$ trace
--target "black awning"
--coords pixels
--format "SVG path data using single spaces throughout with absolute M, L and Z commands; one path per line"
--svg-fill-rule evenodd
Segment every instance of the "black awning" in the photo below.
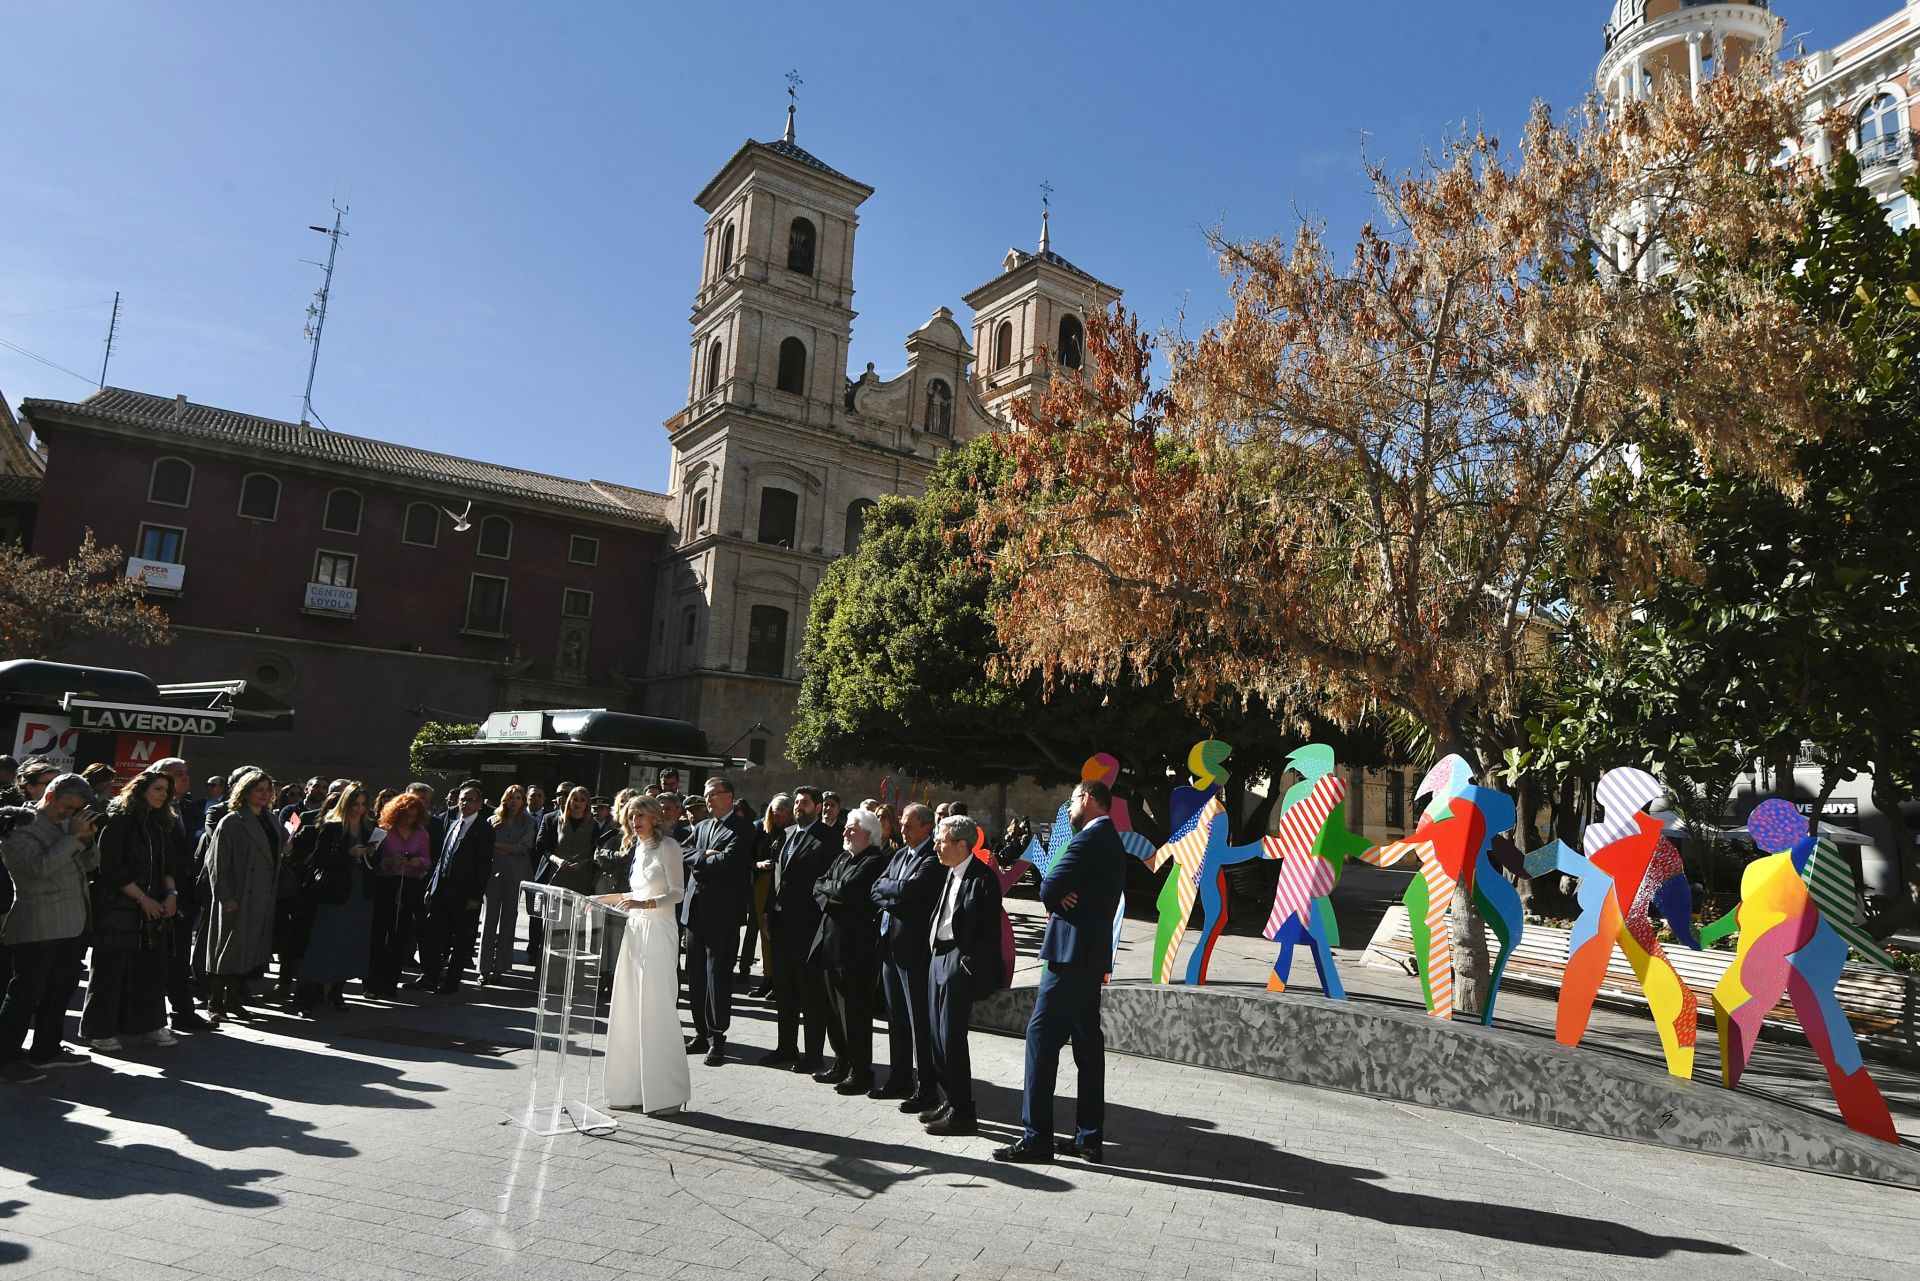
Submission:
M 149 677 L 137 672 L 25 659 L 0 662 L 0 705 L 56 711 L 68 696 L 139 705 L 154 705 L 162 702 L 160 689 Z
M 291 730 L 294 726 L 294 708 L 245 680 L 197 682 L 163 685 L 158 687 L 158 698 L 168 705 L 184 709 L 207 710 L 224 710 L 231 713 L 229 730 Z

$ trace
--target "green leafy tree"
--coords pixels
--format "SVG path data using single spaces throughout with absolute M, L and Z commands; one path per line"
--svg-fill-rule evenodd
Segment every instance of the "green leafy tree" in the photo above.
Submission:
M 1870 767 L 1876 804 L 1893 823 L 1909 900 L 1920 901 L 1920 885 L 1898 804 L 1920 785 L 1920 691 L 1911 679 L 1920 661 L 1920 228 L 1895 231 L 1860 179 L 1857 161 L 1842 150 L 1825 187 L 1811 193 L 1812 215 L 1778 287 L 1809 325 L 1844 332 L 1854 355 L 1844 374 L 1818 389 L 1837 420 L 1832 431 L 1792 439 L 1794 486 L 1740 467 L 1712 467 L 1675 432 L 1649 437 L 1636 472 L 1609 476 L 1598 510 L 1671 523 L 1687 531 L 1691 555 L 1620 634 L 1576 626 L 1568 641 L 1573 658 L 1555 710 L 1535 727 L 1537 739 L 1556 762 L 1594 772 L 1616 764 L 1645 764 L 1680 782 L 1675 797 L 1700 792 L 1703 810 L 1722 805 L 1737 771 L 1756 758 L 1787 767 L 1806 741 L 1824 757 L 1823 794 Z M 1877 922 L 1890 930 L 1910 911 Z M 1700 285 L 1710 292 L 1721 283 L 1709 274 Z M 1588 571 L 1576 554 L 1568 571 Z
M 409 753 L 410 768 L 417 776 L 432 775 L 438 777 L 446 777 L 445 768 L 430 763 L 424 754 L 424 750 L 437 744 L 473 738 L 479 729 L 478 723 L 454 723 L 427 721 L 422 724 L 410 744 Z

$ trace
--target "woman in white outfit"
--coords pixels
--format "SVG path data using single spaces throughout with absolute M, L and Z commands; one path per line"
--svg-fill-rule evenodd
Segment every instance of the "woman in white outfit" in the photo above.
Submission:
M 625 851 L 632 857 L 627 892 L 603 895 L 600 900 L 626 912 L 611 1001 L 605 1081 L 609 1107 L 639 1109 L 654 1115 L 678 1112 L 690 1100 L 690 1078 L 678 1014 L 678 928 L 676 906 L 684 896 L 684 875 L 681 846 L 665 831 L 664 812 L 658 800 L 642 794 L 627 805 L 620 817 Z

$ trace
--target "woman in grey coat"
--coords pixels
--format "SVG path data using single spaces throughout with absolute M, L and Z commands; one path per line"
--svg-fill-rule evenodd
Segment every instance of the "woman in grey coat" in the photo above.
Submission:
M 250 767 L 241 772 L 230 792 L 229 812 L 221 817 L 211 839 L 206 878 L 212 885 L 208 970 L 212 980 L 211 1013 L 215 1022 L 250 1016 L 243 1003 L 247 977 L 266 966 L 272 954 L 278 864 L 283 833 L 271 807 L 272 783 L 264 771 Z

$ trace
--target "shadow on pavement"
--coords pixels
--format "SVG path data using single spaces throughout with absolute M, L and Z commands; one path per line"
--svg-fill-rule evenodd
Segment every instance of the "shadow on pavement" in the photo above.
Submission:
M 0 1146 L 0 1166 L 26 1175 L 33 1189 L 85 1200 L 110 1200 L 129 1196 L 163 1194 L 186 1196 L 231 1208 L 263 1208 L 280 1204 L 279 1196 L 247 1185 L 281 1176 L 279 1169 L 219 1169 L 157 1144 L 111 1144 L 107 1130 L 72 1119 L 74 1104 L 52 1098 L 37 1098 L 9 1112 L 6 1143 Z
M 1214 1122 L 1167 1112 L 1156 1112 L 1108 1103 L 1107 1129 L 1122 1141 L 1107 1143 L 1105 1165 L 1096 1168 L 1109 1176 L 1170 1187 L 1222 1192 L 1339 1213 L 1390 1225 L 1445 1230 L 1496 1240 L 1636 1258 L 1661 1258 L 1675 1253 L 1742 1254 L 1736 1247 L 1692 1238 L 1658 1236 L 1599 1218 L 1402 1191 L 1382 1186 L 1379 1171 L 1327 1162 L 1217 1129 Z M 1007 1142 L 1018 1135 L 1020 1091 L 990 1083 L 976 1084 L 977 1101 L 982 1118 L 1006 1119 Z
M 1025 1191 L 1067 1191 L 1074 1185 L 1040 1167 L 995 1164 L 983 1148 L 978 1157 L 966 1157 L 908 1143 L 889 1143 L 705 1113 L 686 1113 L 669 1120 L 677 1128 L 750 1141 L 763 1147 L 751 1150 L 729 1147 L 708 1151 L 702 1155 L 740 1160 L 803 1182 L 824 1183 L 844 1192 L 870 1197 L 880 1195 L 895 1186 L 937 1175 L 977 1178 Z M 786 1156 L 777 1149 L 796 1149 L 802 1155 Z

